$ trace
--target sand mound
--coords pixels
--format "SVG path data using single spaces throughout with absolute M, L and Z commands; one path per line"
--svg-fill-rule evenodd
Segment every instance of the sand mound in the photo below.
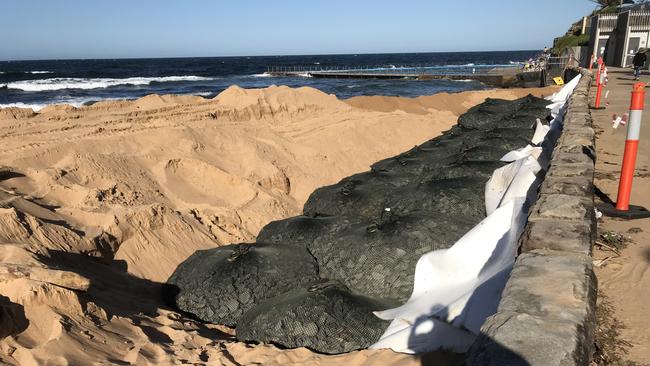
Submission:
M 457 93 L 441 93 L 429 96 L 424 96 L 413 98 L 378 96 L 370 96 L 354 97 L 346 100 L 345 102 L 355 107 L 369 110 L 385 112 L 390 112 L 398 110 L 416 114 L 425 114 L 437 111 L 447 110 L 459 115 L 472 106 L 482 102 L 486 98 L 516 99 L 526 96 L 530 91 L 526 89 L 499 89 L 497 90 L 473 91 Z M 550 95 L 557 91 L 557 87 L 549 87 L 536 90 L 537 95 L 542 96 Z
M 295 116 L 300 114 L 317 112 L 326 110 L 330 112 L 348 110 L 349 106 L 339 100 L 333 95 L 329 95 L 311 87 L 303 87 L 295 89 L 284 86 L 274 86 L 263 89 L 243 89 L 237 86 L 231 86 L 213 99 L 218 108 L 214 113 L 217 118 L 225 118 L 236 121 L 255 119 L 261 119 L 267 117 L 274 118 L 278 115 L 287 116 Z
M 0 108 L 0 121 L 12 120 L 13 119 L 20 119 L 32 117 L 36 113 L 30 108 L 26 108 L 11 107 L 7 108 Z
M 438 134 L 457 121 L 454 112 L 443 111 L 418 114 L 397 110 L 386 112 L 356 108 L 314 89 L 277 87 L 247 91 L 233 86 L 213 100 L 191 97 L 148 96 L 138 101 L 103 102 L 80 108 L 53 106 L 35 114 L 12 109 L 0 112 L 0 201 L 0 335 L 0 362 L 23 365 L 60 364 L 113 364 L 164 365 L 178 363 L 240 365 L 263 364 L 382 364 L 392 361 L 419 365 L 417 358 L 385 352 L 360 352 L 332 359 L 303 350 L 282 351 L 270 346 L 249 346 L 232 342 L 226 329 L 199 324 L 164 307 L 161 285 L 179 264 L 197 250 L 252 240 L 266 223 L 296 215 L 312 190 L 368 168 L 371 163 L 397 154 Z
M 230 174 L 216 167 L 199 160 L 191 159 L 174 159 L 168 161 L 164 169 L 168 187 L 174 190 L 175 196 L 187 203 L 199 204 L 204 203 L 212 205 L 232 208 L 241 206 L 250 201 L 257 195 L 256 189 L 251 182 L 245 180 L 235 175 Z
M 207 100 L 199 96 L 185 95 L 164 95 L 152 94 L 141 98 L 137 99 L 132 103 L 135 107 L 143 109 L 150 109 L 159 108 L 170 105 L 181 104 L 197 104 L 205 102 Z
M 71 105 L 67 104 L 60 104 L 56 105 L 50 105 L 43 108 L 39 111 L 40 113 L 49 114 L 59 112 L 71 112 L 76 110 L 77 108 Z

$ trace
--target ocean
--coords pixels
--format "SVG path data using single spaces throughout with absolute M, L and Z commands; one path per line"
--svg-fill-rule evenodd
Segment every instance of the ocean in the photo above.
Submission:
M 426 67 L 442 72 L 449 70 L 470 72 L 474 69 L 513 66 L 537 55 L 540 51 L 504 51 L 499 52 L 410 53 L 400 54 L 320 55 L 294 56 L 220 57 L 198 58 L 67 60 L 11 61 L 0 61 L 0 107 L 30 107 L 36 110 L 50 104 L 69 104 L 78 106 L 104 100 L 134 99 L 150 94 L 191 94 L 211 98 L 233 84 L 245 88 L 261 88 L 273 85 L 287 85 L 293 87 L 310 86 L 343 99 L 365 95 L 379 95 L 413 97 L 444 92 L 456 92 L 485 89 L 483 84 L 473 81 L 432 80 L 426 81 L 362 79 L 326 79 L 303 77 L 270 77 L 265 73 L 270 66 L 303 66 L 329 68 L 354 67 L 386 69 L 417 67 Z

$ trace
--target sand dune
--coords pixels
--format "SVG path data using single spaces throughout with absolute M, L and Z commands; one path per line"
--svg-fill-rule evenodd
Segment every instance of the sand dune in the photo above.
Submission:
M 415 98 L 364 97 L 343 101 L 314 89 L 279 87 L 251 90 L 232 87 L 211 100 L 190 96 L 149 96 L 133 101 L 100 102 L 87 107 L 49 106 L 37 113 L 15 108 L 0 110 L 0 321 L 0 361 L 19 365 L 112 363 L 145 365 L 182 364 L 251 365 L 318 364 L 411 365 L 421 364 L 417 357 L 395 354 L 389 351 L 365 351 L 339 356 L 322 356 L 304 349 L 283 351 L 268 345 L 247 345 L 231 341 L 232 330 L 194 321 L 165 307 L 161 285 L 181 261 L 197 250 L 237 242 L 252 241 L 262 227 L 270 221 L 298 214 L 313 189 L 337 182 L 341 178 L 367 169 L 371 163 L 399 153 L 435 136 L 455 123 L 458 115 L 489 96 L 513 99 L 527 94 L 530 90 L 480 91 Z M 548 89 L 535 91 L 536 95 L 552 93 Z

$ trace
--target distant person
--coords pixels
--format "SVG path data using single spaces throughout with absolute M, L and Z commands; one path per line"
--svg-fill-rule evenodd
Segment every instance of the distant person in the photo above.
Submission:
M 644 49 L 639 49 L 639 50 L 635 55 L 633 59 L 634 71 L 634 76 L 635 80 L 639 80 L 641 71 L 642 70 L 640 69 L 644 67 L 647 60 L 647 57 Z

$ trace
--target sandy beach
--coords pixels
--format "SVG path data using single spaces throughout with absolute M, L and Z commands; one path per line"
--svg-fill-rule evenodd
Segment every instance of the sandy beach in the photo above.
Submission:
M 556 88 L 475 91 L 410 98 L 371 96 L 341 100 L 312 88 L 271 87 L 264 89 L 244 89 L 232 86 L 212 99 L 190 96 L 151 95 L 132 101 L 106 101 L 79 108 L 63 105 L 47 107 L 36 113 L 29 109 L 7 108 L 0 111 L 0 268 L 0 361 L 12 365 L 70 365 L 103 364 L 163 365 L 173 364 L 230 365 L 337 365 L 421 365 L 421 358 L 387 351 L 362 351 L 336 356 L 322 356 L 306 349 L 282 350 L 270 345 L 250 345 L 233 341 L 233 329 L 200 323 L 164 305 L 161 286 L 179 264 L 195 251 L 233 243 L 253 242 L 260 229 L 271 221 L 297 215 L 312 190 L 365 170 L 374 162 L 399 153 L 440 134 L 455 124 L 459 115 L 486 98 L 516 99 L 525 95 L 549 96 Z

